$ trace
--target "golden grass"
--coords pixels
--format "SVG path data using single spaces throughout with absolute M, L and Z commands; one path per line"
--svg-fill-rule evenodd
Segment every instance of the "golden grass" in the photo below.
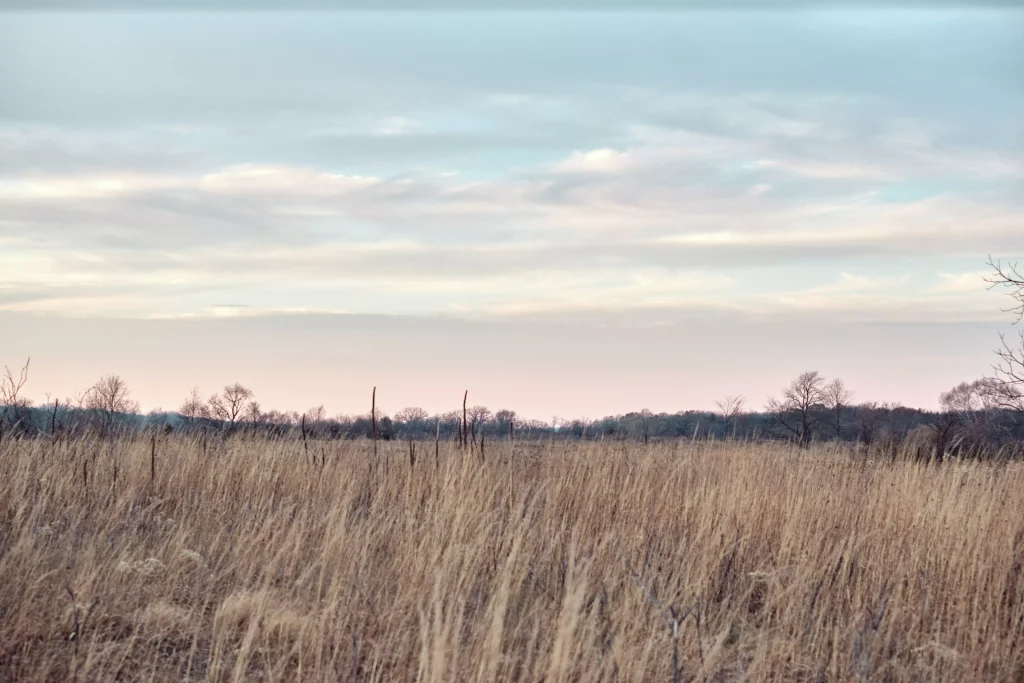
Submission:
M 506 444 L 490 444 L 485 459 L 444 446 L 436 463 L 432 445 L 421 445 L 415 469 L 409 467 L 406 444 L 381 444 L 389 466 L 371 467 L 372 446 L 358 442 L 316 443 L 309 450 L 327 462 L 313 466 L 304 459 L 302 443 L 233 439 L 204 446 L 197 439 L 174 437 L 158 441 L 156 480 L 150 481 L 150 441 L 3 441 L 0 452 L 0 679 L 23 681 L 184 681 L 671 681 L 674 677 L 672 610 L 678 615 L 678 673 L 680 680 L 813 681 L 1004 681 L 1024 679 L 1024 466 L 957 463 L 934 466 L 866 460 L 823 450 L 803 452 L 776 445 L 691 443 L 520 445 L 510 458 Z

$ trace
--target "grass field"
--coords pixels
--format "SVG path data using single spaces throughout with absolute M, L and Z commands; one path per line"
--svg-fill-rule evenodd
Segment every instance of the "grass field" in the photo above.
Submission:
M 58 442 L 4 439 L 0 449 L 0 679 L 14 681 L 549 681 L 971 681 L 1024 681 L 1024 468 L 1019 464 L 947 463 L 939 466 L 868 459 L 822 448 L 802 452 L 783 445 L 691 442 L 517 445 L 489 444 L 484 455 L 419 442 L 413 467 L 407 443 L 381 444 L 376 467 L 370 442 L 303 442 L 167 437 L 134 439 Z

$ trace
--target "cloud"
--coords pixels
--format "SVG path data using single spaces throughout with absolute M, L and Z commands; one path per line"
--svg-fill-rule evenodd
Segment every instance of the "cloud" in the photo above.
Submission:
M 817 179 L 850 179 L 895 180 L 900 176 L 879 166 L 853 164 L 841 162 L 830 162 L 811 160 L 772 159 L 761 159 L 756 162 L 757 168 L 780 169 L 803 177 Z
M 385 136 L 402 136 L 411 134 L 422 130 L 423 126 L 420 122 L 408 117 L 402 116 L 391 116 L 380 122 L 374 129 L 374 133 Z
M 933 288 L 937 292 L 960 293 L 971 292 L 976 293 L 987 289 L 986 278 L 992 274 L 987 271 L 975 271 L 971 272 L 959 273 L 952 274 L 940 273 L 941 283 Z
M 265 194 L 292 196 L 315 196 L 328 197 L 347 193 L 377 185 L 381 182 L 378 178 L 362 176 L 352 176 L 287 165 L 253 164 L 242 164 L 220 171 L 204 175 L 193 189 L 216 194 L 234 195 Z
M 911 275 L 891 276 L 870 276 L 841 273 L 839 279 L 803 289 L 760 296 L 765 305 L 793 313 L 818 315 L 834 320 L 871 318 L 877 320 L 902 321 L 921 321 L 994 320 L 998 318 L 995 311 L 964 298 L 938 295 L 934 292 L 915 287 Z
M 977 316 L 990 304 L 969 296 L 968 281 L 955 274 L 936 283 L 937 273 L 971 273 L 989 252 L 1011 256 L 1024 250 L 1023 151 L 1017 128 L 1024 101 L 1011 84 L 1018 47 L 1009 34 L 1015 20 L 929 23 L 897 22 L 864 53 L 857 21 L 806 16 L 768 19 L 772 31 L 750 17 L 508 17 L 499 29 L 472 17 L 318 18 L 261 19 L 88 17 L 79 42 L 61 40 L 62 18 L 19 17 L 0 28 L 0 47 L 20 67 L 0 75 L 0 167 L 0 307 L 143 317 L 299 310 L 486 315 L 590 315 L 602 310 L 706 310 L 760 314 L 891 316 L 910 309 L 944 316 L 938 303 Z M 520 36 L 530 36 L 531 51 L 522 53 Z
M 33 176 L 8 180 L 0 179 L 0 201 L 39 201 L 97 199 L 175 189 L 187 188 L 188 180 L 181 178 L 126 172 L 89 175 L 51 176 Z
M 877 292 L 892 294 L 904 288 L 911 280 L 910 274 L 899 276 L 873 276 L 857 275 L 843 272 L 837 281 L 815 286 L 800 293 L 801 297 L 808 299 L 824 294 L 853 294 Z M 796 300 L 796 296 L 792 294 L 786 296 L 790 300 Z
M 604 148 L 585 152 L 575 151 L 571 156 L 555 165 L 557 171 L 572 173 L 611 173 L 627 169 L 630 165 L 630 155 L 612 149 Z

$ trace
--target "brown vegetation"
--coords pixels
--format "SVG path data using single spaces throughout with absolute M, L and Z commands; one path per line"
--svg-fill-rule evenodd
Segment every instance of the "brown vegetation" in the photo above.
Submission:
M 0 449 L 0 679 L 24 681 L 342 681 L 795 681 L 1021 680 L 1024 663 L 1024 464 L 952 461 L 937 465 L 850 456 L 838 447 L 699 441 L 549 443 L 487 449 L 486 457 L 442 443 L 436 460 L 407 457 L 407 444 L 380 442 L 378 463 L 368 441 L 259 440 L 241 433 L 226 437 L 134 435 L 113 439 L 4 439 Z

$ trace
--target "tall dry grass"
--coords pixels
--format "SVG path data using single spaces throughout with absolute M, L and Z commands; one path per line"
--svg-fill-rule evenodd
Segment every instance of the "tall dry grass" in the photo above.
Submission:
M 151 482 L 151 444 L 147 439 L 58 443 L 4 440 L 0 451 L 0 679 L 24 681 L 670 681 L 1021 680 L 1024 676 L 1024 468 L 950 462 L 941 466 L 871 461 L 823 450 L 802 452 L 776 445 L 691 443 L 516 446 L 492 443 L 484 458 L 443 445 L 436 461 L 431 443 L 410 468 L 407 444 L 384 444 L 376 467 L 369 442 L 309 443 L 310 463 L 301 443 L 171 437 L 157 441 L 156 476 Z

